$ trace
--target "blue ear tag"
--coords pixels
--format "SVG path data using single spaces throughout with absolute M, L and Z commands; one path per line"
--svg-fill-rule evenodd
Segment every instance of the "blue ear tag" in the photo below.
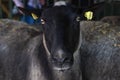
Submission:
M 87 19 L 88 20 L 92 20 L 93 16 L 93 12 L 91 11 L 87 11 L 87 13 L 86 11 L 84 15 Z

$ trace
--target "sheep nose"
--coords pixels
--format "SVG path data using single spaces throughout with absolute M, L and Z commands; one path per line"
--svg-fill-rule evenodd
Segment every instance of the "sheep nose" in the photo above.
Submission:
M 69 53 L 61 49 L 58 49 L 53 56 L 53 61 L 62 65 L 62 64 L 66 63 L 70 63 L 72 60 L 72 58 Z

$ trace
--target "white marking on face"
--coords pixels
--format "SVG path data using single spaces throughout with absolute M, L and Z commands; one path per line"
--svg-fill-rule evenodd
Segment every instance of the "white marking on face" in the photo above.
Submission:
M 66 6 L 66 2 L 64 1 L 58 1 L 54 3 L 54 6 L 62 6 L 62 5 Z

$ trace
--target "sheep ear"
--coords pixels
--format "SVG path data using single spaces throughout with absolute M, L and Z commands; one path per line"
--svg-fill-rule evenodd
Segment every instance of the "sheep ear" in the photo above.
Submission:
M 25 8 L 19 7 L 17 8 L 21 11 L 26 15 L 31 15 L 31 14 L 30 10 L 29 10 Z
M 22 11 L 25 15 L 29 15 L 33 17 L 34 20 L 35 18 L 35 20 L 39 18 L 41 16 L 42 10 L 43 9 L 29 9 L 18 7 L 18 9 Z
M 77 7 L 77 12 L 84 20 L 85 16 L 87 20 L 92 20 L 92 19 L 94 16 L 95 11 L 101 8 L 105 5 L 105 2 L 100 2 L 102 3 L 97 3 L 93 5 L 83 8 L 84 7 L 78 8 Z
M 91 5 L 87 7 L 81 8 L 83 12 L 90 11 L 94 11 L 102 7 L 104 7 L 105 3 L 106 2 L 102 2 L 98 3 Z

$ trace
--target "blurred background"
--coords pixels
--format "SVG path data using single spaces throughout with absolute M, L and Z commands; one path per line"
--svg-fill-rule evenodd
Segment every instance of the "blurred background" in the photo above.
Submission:
M 94 19 L 97 20 L 98 20 L 105 16 L 120 16 L 120 0 L 65 0 L 67 1 L 71 1 L 69 2 L 79 8 L 89 6 L 97 3 L 104 2 L 106 3 L 104 4 L 101 6 L 100 5 L 96 11 L 95 9 L 94 15 Z M 12 0 L 0 0 L 0 19 L 3 18 L 7 18 L 12 19 L 19 20 L 21 15 L 18 10 L 16 6 L 15 5 Z M 59 1 L 57 0 L 46 0 L 46 6 L 52 6 L 55 1 Z M 25 0 L 24 1 L 25 3 Z

